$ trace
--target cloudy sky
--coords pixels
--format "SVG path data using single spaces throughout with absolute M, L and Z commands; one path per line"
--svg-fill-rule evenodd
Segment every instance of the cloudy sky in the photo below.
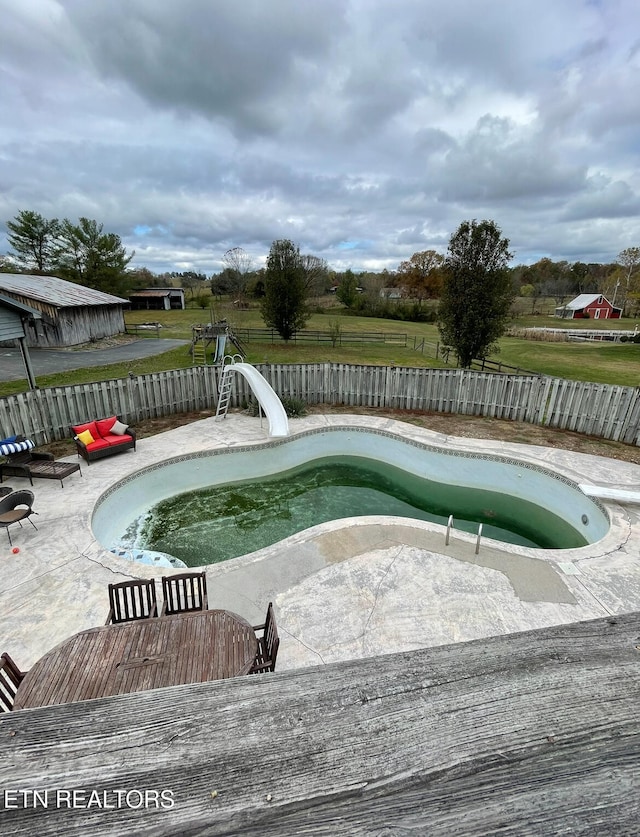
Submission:
M 495 220 L 511 242 L 515 263 L 529 263 L 540 258 L 611 262 L 623 248 L 640 244 L 640 6 L 633 0 L 231 0 L 0 0 L 0 254 L 8 252 L 5 224 L 21 210 L 33 210 L 48 218 L 94 218 L 136 252 L 132 265 L 164 270 L 220 271 L 225 250 L 240 245 L 262 265 L 273 239 L 290 238 L 305 252 L 325 258 L 333 269 L 393 269 L 417 250 L 434 249 L 444 253 L 450 236 L 463 219 Z

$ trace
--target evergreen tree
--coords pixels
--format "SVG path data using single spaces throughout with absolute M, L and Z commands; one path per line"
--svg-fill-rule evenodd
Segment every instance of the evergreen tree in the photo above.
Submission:
M 128 255 L 119 236 L 113 233 L 103 233 L 103 225 L 82 216 L 76 225 L 65 219 L 61 226 L 61 247 L 56 272 L 61 278 L 105 292 L 115 294 L 125 294 L 132 280 L 125 270 L 134 254 Z
M 25 269 L 45 274 L 54 272 L 59 250 L 60 222 L 56 219 L 48 220 L 38 213 L 24 210 L 19 212 L 14 220 L 6 222 L 9 231 L 8 240 L 13 250 L 12 256 Z

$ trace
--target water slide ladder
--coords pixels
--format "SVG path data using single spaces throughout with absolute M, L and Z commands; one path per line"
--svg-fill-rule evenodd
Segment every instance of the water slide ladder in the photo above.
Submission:
M 216 410 L 216 419 L 220 418 L 224 418 L 227 414 L 232 392 L 234 376 L 233 375 L 233 363 L 243 360 L 241 355 L 235 355 L 233 356 L 225 356 L 223 362 L 224 366 L 219 385 L 218 402 Z

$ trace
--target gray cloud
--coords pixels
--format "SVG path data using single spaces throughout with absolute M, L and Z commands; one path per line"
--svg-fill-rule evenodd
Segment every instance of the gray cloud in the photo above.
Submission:
M 502 226 L 520 262 L 542 257 L 611 261 L 623 247 L 638 245 L 640 100 L 637 95 L 640 43 L 634 35 L 636 0 L 478 2 L 467 0 L 323 0 L 315 3 L 296 0 L 179 0 L 0 0 L 0 108 L 0 253 L 7 251 L 5 222 L 26 208 L 50 217 L 92 217 L 120 235 L 138 263 L 159 271 L 177 269 L 219 270 L 225 249 L 243 245 L 260 263 L 274 238 L 291 237 L 306 251 L 326 258 L 334 268 L 393 268 L 418 249 L 445 249 L 449 236 L 464 218 L 492 218 Z

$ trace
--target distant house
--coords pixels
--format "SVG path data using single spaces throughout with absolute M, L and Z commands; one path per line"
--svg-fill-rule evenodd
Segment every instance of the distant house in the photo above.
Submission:
M 589 318 L 596 319 L 616 319 L 621 317 L 622 308 L 613 306 L 603 295 L 595 293 L 590 294 L 581 294 L 565 305 L 555 309 L 555 316 L 560 318 L 571 319 Z
M 185 292 L 183 288 L 148 288 L 136 291 L 128 295 L 132 310 L 162 310 L 185 309 Z
M 403 292 L 401 288 L 393 287 L 385 287 L 380 290 L 380 298 L 385 299 L 392 299 L 397 300 L 403 298 Z
M 29 321 L 25 337 L 27 345 L 33 347 L 61 347 L 77 345 L 125 332 L 124 311 L 127 300 L 51 276 L 0 273 L 0 293 L 38 312 L 41 318 Z

